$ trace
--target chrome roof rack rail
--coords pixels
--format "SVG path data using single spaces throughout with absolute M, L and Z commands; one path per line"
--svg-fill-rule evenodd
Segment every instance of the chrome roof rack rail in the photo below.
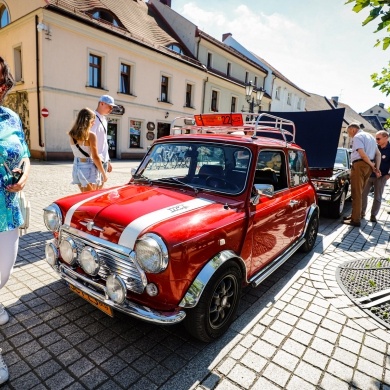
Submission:
M 171 124 L 170 135 L 187 134 L 221 134 L 235 136 L 250 136 L 254 138 L 268 134 L 269 137 L 274 138 L 271 135 L 281 136 L 286 143 L 291 142 L 295 142 L 295 125 L 292 121 L 266 113 L 253 113 L 241 112 L 239 113 L 216 113 L 194 115 L 193 117 L 181 116 L 174 118 Z M 287 137 L 292 138 L 287 141 Z

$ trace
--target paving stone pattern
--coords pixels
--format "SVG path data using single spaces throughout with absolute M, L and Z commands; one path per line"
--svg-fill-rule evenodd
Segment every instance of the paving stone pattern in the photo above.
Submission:
M 378 224 L 364 221 L 360 229 L 340 224 L 340 220 L 321 219 L 320 231 L 314 252 L 306 255 L 298 253 L 257 288 L 245 287 L 237 317 L 229 330 L 222 338 L 211 344 L 201 343 L 188 336 L 182 324 L 164 327 L 148 324 L 117 313 L 114 318 L 108 317 L 70 291 L 64 282 L 60 280 L 44 260 L 44 244 L 51 238 L 42 221 L 42 209 L 57 198 L 79 192 L 71 183 L 71 163 L 33 162 L 32 173 L 25 191 L 32 206 L 31 226 L 27 233 L 21 237 L 19 254 L 14 272 L 8 284 L 1 290 L 0 299 L 10 312 L 10 322 L 0 327 L 0 345 L 9 368 L 10 380 L 1 388 L 8 389 L 167 389 L 216 389 L 220 390 L 247 389 L 314 389 L 371 389 L 390 390 L 389 331 L 353 304 L 340 288 L 336 279 L 336 268 L 347 261 L 388 255 L 390 225 L 385 201 L 378 217 Z M 113 162 L 114 170 L 110 175 L 108 185 L 119 185 L 128 182 L 131 167 L 136 167 L 139 162 L 121 161 Z

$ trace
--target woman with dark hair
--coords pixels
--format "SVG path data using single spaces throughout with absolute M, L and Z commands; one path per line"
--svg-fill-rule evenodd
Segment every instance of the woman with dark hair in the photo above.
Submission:
M 98 154 L 97 143 L 97 138 L 95 134 L 90 131 L 96 117 L 95 113 L 90 108 L 82 108 L 78 114 L 75 122 L 68 134 L 70 138 L 70 144 L 74 155 L 74 159 L 72 175 L 73 180 L 71 184 L 77 184 L 79 187 L 81 192 L 85 192 L 98 189 L 103 183 L 107 181 L 107 176 L 103 166 L 102 159 Z
M 19 205 L 17 193 L 23 189 L 26 183 L 30 167 L 29 152 L 25 139 L 21 121 L 17 114 L 8 108 L 2 106 L 5 97 L 14 84 L 14 80 L 4 59 L 0 55 L 0 246 L 1 250 L 0 265 L 0 290 L 4 287 L 10 276 L 17 257 L 19 238 L 19 228 L 24 222 Z M 0 384 L 8 380 L 8 369 L 1 354 L 0 348 Z M 0 326 L 8 322 L 9 318 L 8 313 L 0 302 Z M 23 163 L 24 169 L 20 169 Z

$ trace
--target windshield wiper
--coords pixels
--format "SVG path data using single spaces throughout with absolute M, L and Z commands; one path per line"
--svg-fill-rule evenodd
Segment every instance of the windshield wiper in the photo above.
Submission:
M 200 192 L 199 191 L 199 189 L 195 187 L 176 178 L 172 177 L 173 178 L 162 178 L 154 180 L 151 181 L 156 182 L 172 184 L 177 184 L 182 185 L 191 189 L 196 193 Z

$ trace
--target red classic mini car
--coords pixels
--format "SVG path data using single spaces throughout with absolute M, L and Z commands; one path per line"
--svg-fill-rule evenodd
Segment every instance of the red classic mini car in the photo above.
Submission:
M 258 285 L 298 250 L 311 251 L 317 236 L 319 216 L 315 190 L 309 178 L 305 153 L 295 142 L 295 128 L 293 123 L 267 114 L 208 114 L 196 115 L 192 118 L 178 118 L 172 123 L 170 136 L 156 140 L 126 185 L 62 198 L 44 209 L 44 218 L 47 228 L 54 233 L 54 239 L 46 244 L 46 260 L 68 284 L 70 289 L 112 317 L 115 310 L 143 320 L 161 324 L 174 324 L 183 320 L 188 331 L 198 339 L 208 342 L 222 335 L 233 321 L 239 302 L 242 286 L 247 284 Z

